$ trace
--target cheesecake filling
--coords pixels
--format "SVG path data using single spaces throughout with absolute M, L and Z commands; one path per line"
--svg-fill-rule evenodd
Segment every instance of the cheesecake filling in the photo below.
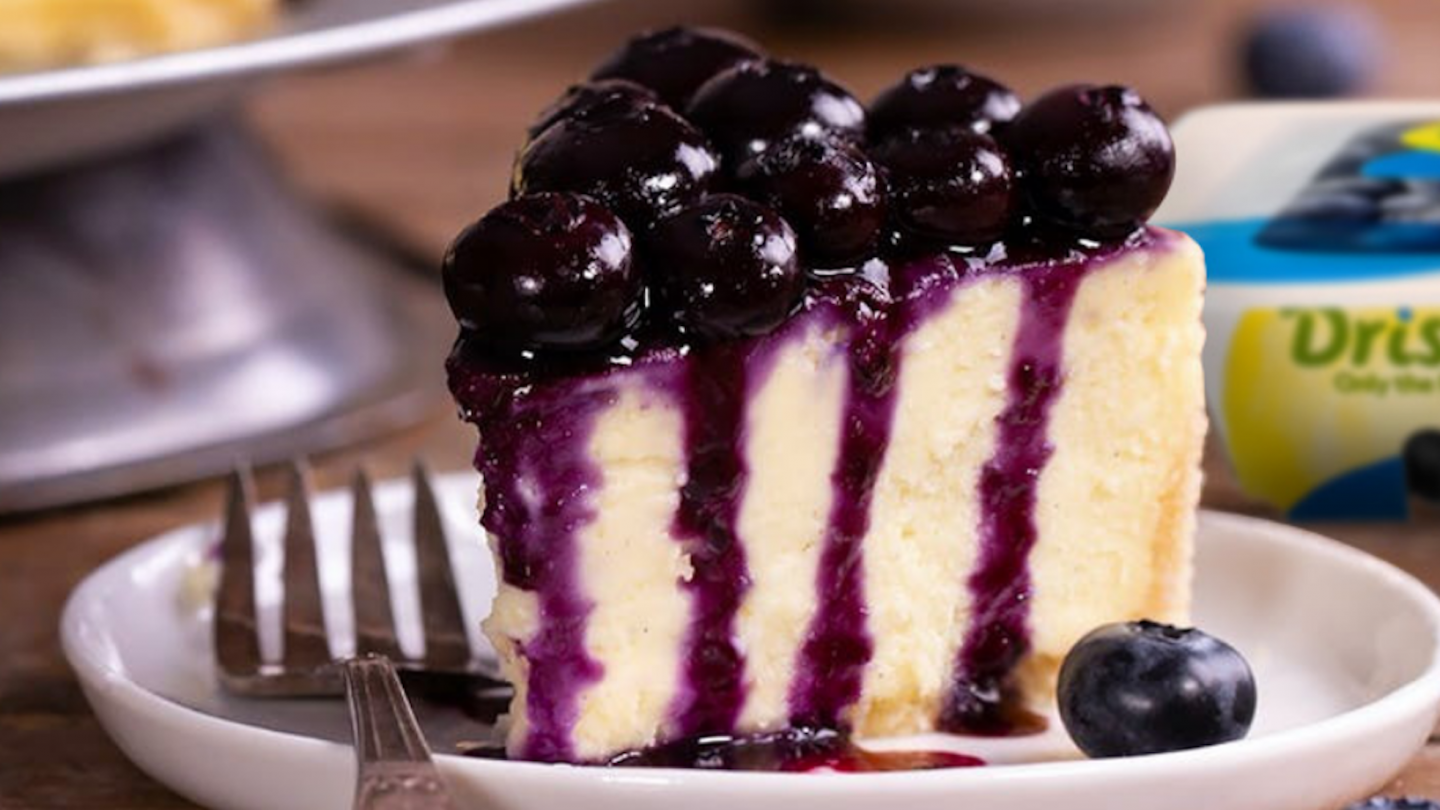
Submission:
M 1030 556 L 1040 538 L 1040 485 L 1055 449 L 1048 427 L 1067 375 L 1064 339 L 1077 292 L 1093 270 L 1127 254 L 1165 251 L 1175 238 L 1150 228 L 1122 243 L 1074 248 L 1059 255 L 972 256 L 941 254 L 887 267 L 875 262 L 836 283 L 819 282 L 789 325 L 764 339 L 691 347 L 646 337 L 594 368 L 552 361 L 499 369 L 458 342 L 449 364 L 452 390 L 482 435 L 477 463 L 485 483 L 484 526 L 490 531 L 504 580 L 496 611 L 512 589 L 535 598 L 527 618 L 487 626 L 517 687 L 509 748 L 514 757 L 546 761 L 609 761 L 616 753 L 694 737 L 762 733 L 796 726 L 897 734 L 932 729 L 989 734 L 1031 731 L 1016 671 L 1032 651 Z M 672 408 L 680 443 L 670 537 L 679 556 L 664 604 L 689 609 L 677 638 L 655 642 L 678 648 L 678 671 L 625 674 L 630 688 L 667 695 L 668 706 L 634 712 L 600 742 L 576 743 L 577 725 L 597 682 L 610 682 L 612 650 L 596 652 L 595 595 L 587 591 L 577 546 L 596 519 L 595 504 L 609 483 L 589 451 L 595 426 L 633 387 L 650 390 L 655 408 Z M 782 430 L 756 412 L 769 386 L 812 385 L 815 415 L 806 435 L 834 439 L 797 476 L 828 468 L 829 492 L 795 498 L 799 514 L 781 519 L 785 484 L 753 468 L 757 432 Z M 967 384 L 941 375 L 937 358 L 962 354 L 994 384 L 980 395 L 956 389 L 954 424 L 927 426 L 900 389 Z M 751 598 L 785 606 L 786 628 L 766 628 L 747 618 Z M 919 588 L 925 615 L 895 612 L 895 595 Z M 897 504 L 914 496 L 926 504 L 920 517 L 904 518 Z M 808 581 L 776 582 L 774 570 Z M 943 471 L 918 481 L 913 470 Z
M 1008 403 L 997 419 L 998 436 L 994 455 L 980 473 L 979 560 L 967 582 L 971 603 L 971 620 L 956 662 L 953 688 L 947 697 L 939 725 L 944 730 L 985 734 L 1005 734 L 1035 724 L 1022 714 L 1023 695 L 1017 694 L 1010 675 L 1029 649 L 1028 619 L 1032 585 L 1028 562 L 1038 536 L 1035 513 L 1038 485 L 1053 449 L 1048 432 L 1050 411 L 1064 384 L 1063 340 L 1071 308 L 1087 266 L 1084 262 L 1054 264 L 1021 276 L 1024 295 L 1007 381 Z

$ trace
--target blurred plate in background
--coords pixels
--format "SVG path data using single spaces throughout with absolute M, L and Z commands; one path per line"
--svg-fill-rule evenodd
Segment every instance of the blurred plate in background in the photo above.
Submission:
M 448 38 L 595 0 L 309 0 L 289 10 L 271 35 L 216 48 L 168 54 L 133 61 L 0 76 L 0 179 L 132 145 L 169 132 L 227 103 L 255 76 L 291 68 L 343 60 Z

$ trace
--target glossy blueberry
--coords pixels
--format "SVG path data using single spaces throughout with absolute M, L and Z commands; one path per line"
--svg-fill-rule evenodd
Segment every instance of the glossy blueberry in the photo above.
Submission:
M 888 184 L 891 210 L 902 227 L 911 234 L 923 238 L 972 246 L 1000 239 L 1010 223 L 1016 207 L 1017 193 L 1008 154 L 990 136 L 963 129 L 937 130 L 907 130 L 876 145 L 871 154 L 884 169 Z
M 1092 758 L 1130 756 L 1196 748 L 1240 739 L 1248 732 L 1256 707 L 1256 690 L 1251 670 L 1242 656 L 1230 646 L 1198 630 L 1143 621 L 1102 626 L 1084 637 L 1065 658 L 1059 677 L 1058 700 L 1063 723 L 1078 747 Z
M 836 265 L 858 261 L 872 254 L 886 219 L 885 193 L 876 167 L 864 153 L 850 143 L 793 136 L 743 163 L 735 172 L 738 185 L 747 195 L 779 211 L 797 232 L 807 262 Z
M 1373 78 L 1380 60 L 1382 37 L 1372 12 L 1358 4 L 1270 9 L 1253 20 L 1243 42 L 1243 61 L 1246 77 L 1252 91 L 1262 97 L 1291 98 L 1319 98 L 1353 95 L 1365 89 Z
M 1013 158 L 1029 205 L 1039 216 L 1095 237 L 1123 236 L 1150 217 L 1162 201 L 1173 178 L 1175 162 L 1173 145 L 1165 124 L 1137 93 L 1125 87 L 1078 85 L 1053 90 L 1030 104 L 1006 127 L 1003 138 Z
M 572 191 L 593 195 L 617 213 L 637 230 L 695 200 L 709 190 L 719 162 L 702 134 L 666 107 L 652 105 L 606 109 L 604 113 L 561 119 L 528 145 L 519 157 L 512 192 L 516 196 L 546 191 Z
M 1345 810 L 1440 810 L 1440 804 L 1426 799 L 1409 797 L 1397 798 L 1376 796 L 1370 799 L 1352 804 Z
M 645 239 L 645 261 L 660 317 L 669 319 L 682 333 L 704 339 L 721 340 L 767 334 L 785 321 L 804 291 L 805 278 L 797 257 L 797 239 L 791 227 L 773 210 L 737 195 L 718 193 L 658 223 Z
M 733 32 L 705 28 L 674 27 L 644 34 L 632 39 L 605 60 L 591 75 L 596 79 L 618 78 L 630 80 L 653 89 L 669 105 L 682 108 L 697 88 L 719 72 L 743 60 L 758 58 L 763 55 L 758 45 Z
M 1406 442 L 1403 452 L 1403 459 L 1409 486 L 1412 492 L 1428 500 L 1440 502 L 1440 429 L 1426 429 L 1413 434 Z
M 930 129 L 961 127 L 988 134 L 995 125 L 1010 122 L 1021 109 L 1021 102 L 1013 91 L 989 78 L 956 65 L 937 65 L 911 71 L 898 83 L 885 90 L 872 102 L 869 112 L 869 129 L 871 140 L 879 140 L 909 128 Z
M 622 111 L 660 103 L 659 98 L 653 90 L 631 81 L 620 79 L 606 79 L 573 85 L 558 99 L 543 111 L 529 129 L 529 137 L 533 139 L 562 119 L 609 115 L 614 111 Z
M 638 319 L 642 302 L 642 279 L 632 260 L 632 234 L 620 219 L 594 199 L 576 194 L 547 193 L 518 198 L 499 205 L 456 237 L 442 261 L 442 275 L 446 296 L 459 323 L 485 345 L 508 351 L 545 349 L 582 350 L 603 346 L 621 337 Z
M 717 75 L 696 91 L 687 109 L 688 116 L 710 136 L 723 155 L 737 162 L 762 151 L 769 145 L 794 135 L 806 137 L 835 137 L 857 141 L 862 136 L 865 125 L 865 109 L 849 92 L 810 66 L 770 60 L 754 60 L 740 63 Z

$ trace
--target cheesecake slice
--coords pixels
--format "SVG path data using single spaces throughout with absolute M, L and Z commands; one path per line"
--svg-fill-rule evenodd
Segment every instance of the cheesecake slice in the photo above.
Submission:
M 1118 247 L 1081 256 L 968 265 L 935 255 L 902 268 L 908 288 L 895 293 L 868 279 L 819 288 L 782 330 L 742 346 L 687 353 L 654 348 L 603 371 L 547 377 L 497 371 L 463 337 L 450 360 L 451 382 L 467 416 L 480 428 L 485 521 L 503 580 L 486 628 L 516 689 L 509 736 L 512 755 L 551 761 L 599 761 L 682 736 L 770 732 L 794 723 L 848 728 L 865 737 L 944 729 L 1001 732 L 1017 705 L 1043 707 L 1060 660 L 1079 636 L 1108 621 L 1145 618 L 1182 623 L 1188 610 L 1190 553 L 1204 422 L 1200 366 L 1203 263 L 1193 241 L 1153 229 Z M 859 285 L 885 316 L 877 324 L 859 321 L 847 285 Z
M 934 731 L 991 735 L 1035 731 L 1068 648 L 1095 626 L 1127 619 L 1185 622 L 1204 419 L 1201 366 L 1203 258 L 1188 237 L 1142 224 L 1167 188 L 1173 163 L 1163 126 L 1133 93 L 1116 88 L 1064 88 L 1021 110 L 998 84 L 955 67 L 920 70 L 877 100 L 871 115 L 813 69 L 762 60 L 742 39 L 680 29 L 639 38 L 607 63 L 606 79 L 574 89 L 545 115 L 519 160 L 513 198 L 461 234 L 445 260 L 446 289 L 462 328 L 447 368 L 462 415 L 479 429 L 482 518 L 501 581 L 485 630 L 515 691 L 508 718 L 507 753 L 515 759 L 591 764 L 645 761 L 643 752 L 692 740 L 834 730 L 866 738 Z M 715 74 L 690 93 L 684 117 L 625 72 L 627 60 L 663 62 L 694 48 Z M 805 121 L 768 121 L 798 93 L 832 102 L 789 105 Z

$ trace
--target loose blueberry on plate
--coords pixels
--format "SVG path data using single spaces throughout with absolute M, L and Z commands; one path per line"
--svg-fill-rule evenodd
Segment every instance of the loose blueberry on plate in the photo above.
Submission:
M 871 140 L 879 140 L 909 128 L 932 129 L 955 127 L 968 128 L 983 134 L 1012 120 L 1021 108 L 1020 100 L 1010 89 L 987 77 L 956 65 L 937 65 L 915 70 L 876 97 L 869 110 L 869 129 Z
M 574 85 L 539 115 L 528 131 L 529 138 L 533 139 L 562 119 L 577 118 L 593 115 L 603 116 L 614 110 L 623 110 L 661 103 L 657 94 L 652 90 L 634 82 L 622 79 L 606 79 Z
M 1403 452 L 1403 459 L 1409 486 L 1412 492 L 1428 500 L 1440 502 L 1440 429 L 1428 429 L 1416 433 L 1407 440 Z
M 861 260 L 873 252 L 885 221 L 885 197 L 877 169 L 865 154 L 849 143 L 794 136 L 743 163 L 736 171 L 737 184 L 746 194 L 778 210 L 796 230 L 807 261 L 838 265 Z
M 763 52 L 757 44 L 733 32 L 706 28 L 672 27 L 633 38 L 604 61 L 592 74 L 593 79 L 627 79 L 653 89 L 667 104 L 679 108 L 683 107 L 695 90 L 716 74 L 741 61 L 763 57 Z
M 784 322 L 804 292 L 805 278 L 797 258 L 797 237 L 788 224 L 774 211 L 737 195 L 716 194 L 658 223 L 647 236 L 644 254 L 660 317 L 667 317 L 685 334 L 713 341 L 766 334 Z
M 1249 665 L 1234 648 L 1198 630 L 1142 621 L 1106 625 L 1086 635 L 1067 656 L 1060 671 L 1057 694 L 1062 721 L 1077 746 L 1091 758 L 1131 756 L 1189 749 L 1238 740 L 1248 733 L 1256 708 L 1256 688 Z
M 1010 161 L 1005 151 L 989 136 L 961 128 L 937 130 L 907 130 L 882 142 L 872 149 L 872 155 L 884 169 L 890 193 L 890 207 L 904 229 L 920 237 L 964 245 L 978 245 L 1000 239 L 1011 221 L 1017 197 Z
M 709 189 L 719 163 L 703 134 L 666 107 L 650 106 L 607 108 L 604 113 L 559 120 L 526 147 L 518 159 L 512 194 L 516 196 L 548 191 L 572 191 L 596 196 L 637 230 L 699 198 Z
M 461 233 L 447 251 L 442 264 L 442 277 L 448 301 L 460 325 L 483 344 L 504 350 L 583 350 L 603 346 L 621 337 L 638 320 L 642 299 L 642 279 L 632 260 L 632 236 L 625 223 L 595 200 L 578 194 L 547 193 L 518 198 L 501 204 Z
M 1012 154 L 1029 205 L 1042 217 L 1099 238 L 1125 235 L 1150 217 L 1160 205 L 1173 178 L 1175 161 L 1172 141 L 1163 120 L 1131 89 L 1114 86 L 1075 85 L 1051 91 L 1024 108 L 1005 130 L 1003 139 Z
M 1421 798 L 1407 797 L 1394 798 L 1388 797 L 1375 797 L 1351 805 L 1345 810 L 1440 810 L 1440 803 Z
M 754 60 L 738 64 L 717 75 L 696 91 L 687 109 L 688 116 L 709 135 L 724 156 L 737 161 L 762 151 L 770 144 L 794 135 L 809 137 L 832 136 L 856 141 L 864 134 L 865 109 L 849 92 L 810 66 L 770 60 Z

